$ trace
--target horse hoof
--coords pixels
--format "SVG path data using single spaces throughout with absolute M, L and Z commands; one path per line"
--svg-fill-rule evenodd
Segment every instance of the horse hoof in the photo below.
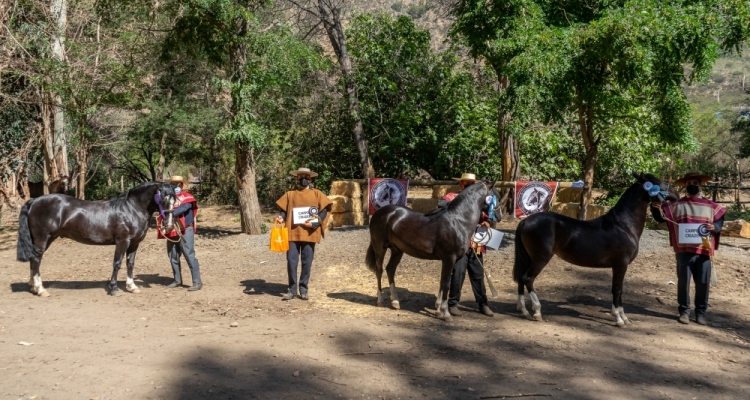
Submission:
M 616 326 L 620 328 L 625 328 L 626 326 L 625 322 L 618 322 L 617 321 Z
M 377 301 L 377 307 L 384 307 L 384 306 L 383 302 L 379 301 Z
M 45 291 L 43 291 L 39 293 L 38 292 L 38 297 L 48 297 L 50 296 L 49 291 L 48 293 L 45 289 Z
M 111 290 L 109 293 L 110 296 L 117 297 L 121 296 L 122 294 L 120 290 Z
M 535 321 L 534 317 L 530 314 L 527 313 L 523 314 L 524 317 L 529 320 L 534 321 Z
M 136 287 L 134 288 L 126 288 L 128 292 L 135 294 L 137 294 L 141 293 L 140 289 Z
M 393 300 L 391 303 L 392 308 L 399 310 L 400 308 L 400 304 L 398 300 Z
M 535 315 L 531 318 L 536 321 L 543 322 L 543 320 L 542 315 Z

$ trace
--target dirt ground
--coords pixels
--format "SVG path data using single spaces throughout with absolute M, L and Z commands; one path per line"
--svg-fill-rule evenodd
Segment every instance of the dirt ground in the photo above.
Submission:
M 708 326 L 677 324 L 674 260 L 664 231 L 645 231 L 639 255 L 628 271 L 624 295 L 625 309 L 633 323 L 623 330 L 615 327 L 611 314 L 611 272 L 576 267 L 555 258 L 536 281 L 545 322 L 525 321 L 515 310 L 515 287 L 511 278 L 514 221 L 504 221 L 500 227 L 506 234 L 503 247 L 486 255 L 499 296 L 489 300 L 496 317 L 490 319 L 476 312 L 469 283 L 464 286 L 462 307 L 466 312 L 447 324 L 424 310 L 433 307 L 438 282 L 439 262 L 404 257 L 396 276 L 402 310 L 375 307 L 375 279 L 362 262 L 370 236 L 366 227 L 334 229 L 317 248 L 310 287 L 310 300 L 280 301 L 287 284 L 285 255 L 268 251 L 268 235 L 253 237 L 240 234 L 234 210 L 227 208 L 206 208 L 203 212 L 196 243 L 205 288 L 199 292 L 165 288 L 172 280 L 164 242 L 156 240 L 153 230 L 142 244 L 136 262 L 136 281 L 143 293 L 108 297 L 104 285 L 110 274 L 114 247 L 84 246 L 68 240 L 57 240 L 45 255 L 41 274 L 52 297 L 39 298 L 28 292 L 28 264 L 15 261 L 16 233 L 12 220 L 0 237 L 0 397 L 17 399 L 162 399 L 326 398 L 373 399 L 409 398 L 462 399 L 513 397 L 521 394 L 570 399 L 632 398 L 662 399 L 748 398 L 750 390 L 750 240 L 725 238 L 715 260 L 720 286 L 712 288 Z M 120 274 L 120 287 L 124 289 L 124 269 Z

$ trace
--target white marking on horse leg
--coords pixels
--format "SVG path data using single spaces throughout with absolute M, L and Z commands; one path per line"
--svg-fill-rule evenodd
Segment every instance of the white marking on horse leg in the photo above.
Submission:
M 35 274 L 34 276 L 33 274 L 33 280 L 32 293 L 34 293 L 41 297 L 47 297 L 50 295 L 49 294 L 43 286 L 42 280 L 40 275 L 39 274 Z
M 126 280 L 126 290 L 130 292 L 135 294 L 140 293 L 140 290 L 134 282 L 134 281 L 131 277 L 127 277 Z
M 625 314 L 624 311 L 624 307 L 620 306 L 622 307 L 619 307 L 619 313 L 625 323 L 632 323 L 629 319 Z
M 441 305 L 442 297 L 442 290 L 440 290 L 437 295 L 435 303 L 435 306 L 436 312 L 439 311 Z
M 391 306 L 395 309 L 400 309 L 400 304 L 397 293 L 395 282 L 390 284 L 390 292 Z
M 437 313 L 438 317 L 446 321 L 451 321 L 452 317 L 448 310 L 448 301 L 447 299 L 443 301 L 440 307 L 437 311 Z
M 542 321 L 541 308 L 541 304 L 535 291 L 531 291 L 529 294 L 532 304 L 532 309 L 534 312 L 533 318 L 538 321 Z
M 382 296 L 382 292 L 381 290 L 377 290 L 377 305 L 378 307 L 382 307 L 384 306 Z
M 616 325 L 619 327 L 624 327 L 625 323 L 622 318 L 619 312 L 620 309 L 614 306 L 614 304 L 613 303 L 612 310 L 612 314 L 614 318 L 615 316 L 616 321 Z
M 518 297 L 517 306 L 517 310 L 521 312 L 523 316 L 530 319 L 532 317 L 531 316 L 525 305 L 525 297 L 523 294 L 519 294 Z

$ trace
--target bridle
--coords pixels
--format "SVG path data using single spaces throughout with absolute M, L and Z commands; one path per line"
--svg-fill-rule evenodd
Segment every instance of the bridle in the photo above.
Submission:
M 181 232 L 181 228 L 171 215 L 172 219 L 172 230 L 176 231 L 178 236 L 176 240 L 170 238 L 166 233 L 167 224 L 165 223 L 167 216 L 164 214 L 169 214 L 173 213 L 173 206 L 175 197 L 170 195 L 166 196 L 169 202 L 169 209 L 165 210 L 162 203 L 162 198 L 161 191 L 158 189 L 154 195 L 154 200 L 158 207 L 160 215 L 162 219 L 162 224 L 157 224 L 156 228 L 163 237 L 167 240 L 174 243 L 178 243 L 184 240 Z

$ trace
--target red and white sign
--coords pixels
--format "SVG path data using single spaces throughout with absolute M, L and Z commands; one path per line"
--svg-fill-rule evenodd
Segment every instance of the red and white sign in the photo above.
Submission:
M 368 215 L 374 214 L 377 210 L 388 205 L 396 204 L 406 206 L 407 196 L 409 183 L 409 179 L 379 178 L 370 178 L 368 181 Z
M 515 184 L 515 218 L 523 218 L 536 213 L 550 210 L 558 186 L 558 182 L 540 182 L 536 181 L 530 182 L 523 182 L 517 181 Z

